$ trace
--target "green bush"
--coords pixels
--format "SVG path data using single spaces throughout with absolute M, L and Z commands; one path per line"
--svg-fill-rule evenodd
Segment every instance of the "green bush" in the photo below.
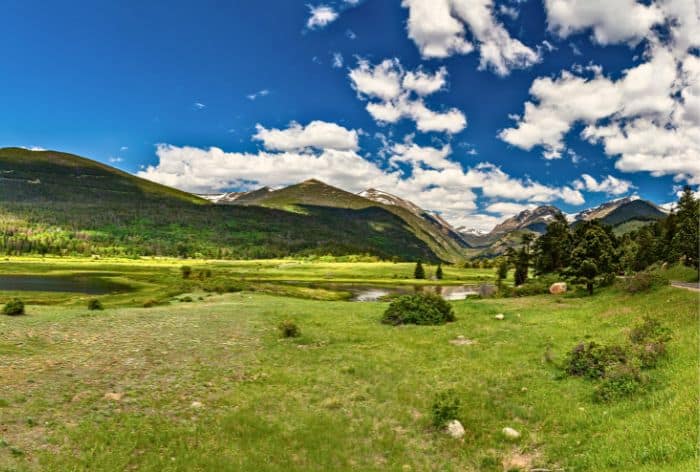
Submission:
M 179 301 L 182 302 L 190 303 L 193 302 L 193 298 L 190 296 L 185 296 L 181 298 L 180 297 Z
M 573 376 L 581 376 L 591 379 L 595 379 L 604 377 L 608 369 L 613 365 L 627 362 L 627 354 L 624 348 L 617 346 L 605 346 L 592 342 L 587 343 L 580 343 L 571 350 L 566 361 L 565 368 L 567 374 Z
M 87 305 L 88 310 L 102 310 L 103 306 L 100 300 L 98 299 L 89 299 Z
M 460 399 L 452 389 L 447 391 L 439 392 L 435 397 L 434 401 L 431 408 L 433 425 L 437 428 L 442 428 L 446 426 L 448 422 L 453 420 L 458 419 L 460 407 Z
M 180 268 L 181 274 L 183 279 L 187 279 L 190 278 L 192 271 L 191 267 L 189 266 L 183 266 Z
M 389 305 L 382 318 L 382 323 L 394 325 L 406 324 L 427 325 L 439 325 L 456 320 L 452 306 L 440 296 L 427 293 L 417 293 L 419 294 L 401 296 L 397 298 Z
M 640 366 L 645 369 L 656 367 L 659 360 L 666 355 L 666 343 L 671 340 L 670 330 L 664 326 L 657 320 L 650 317 L 645 317 L 642 323 L 633 328 L 630 332 L 629 337 L 633 345 L 634 352 Z
M 295 338 L 300 336 L 301 334 L 300 328 L 296 324 L 296 323 L 290 320 L 284 320 L 277 326 L 283 338 Z
M 626 397 L 631 395 L 640 390 L 644 381 L 639 371 L 636 367 L 625 364 L 618 364 L 609 369 L 605 377 L 594 389 L 593 397 L 595 401 L 603 402 L 607 402 Z
M 656 287 L 667 285 L 668 281 L 659 274 L 650 272 L 640 272 L 628 278 L 627 278 L 622 281 L 623 288 L 630 293 L 638 293 L 648 291 Z
M 145 301 L 142 306 L 145 308 L 150 308 L 155 306 L 158 305 L 158 301 L 154 299 L 149 299 Z
M 17 316 L 25 314 L 25 307 L 23 302 L 19 299 L 14 299 L 7 302 L 3 308 L 3 314 L 10 316 Z

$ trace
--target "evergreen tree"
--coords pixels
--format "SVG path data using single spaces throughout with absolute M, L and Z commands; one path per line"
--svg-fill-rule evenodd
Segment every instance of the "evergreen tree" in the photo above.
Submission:
M 502 285 L 502 281 L 507 278 L 508 268 L 508 263 L 505 259 L 501 259 L 498 264 L 497 267 L 497 284 L 499 287 Z
M 569 265 L 572 239 L 568 223 L 563 215 L 560 214 L 555 217 L 555 220 L 548 224 L 545 234 L 538 238 L 534 246 L 534 266 L 536 274 L 542 274 L 560 271 Z
M 517 286 L 521 285 L 527 281 L 530 262 L 530 254 L 529 250 L 530 244 L 534 238 L 533 233 L 526 233 L 522 235 L 522 243 L 523 245 L 517 253 L 515 264 L 514 284 Z
M 700 203 L 694 196 L 690 187 L 686 186 L 679 200 L 678 209 L 676 216 L 676 233 L 673 237 L 672 242 L 672 250 L 674 257 L 682 259 L 685 265 L 692 267 L 698 267 L 699 247 L 700 243 L 698 226 L 700 223 Z
M 441 265 L 442 264 L 438 264 L 435 275 L 436 279 L 441 280 L 443 279 L 443 271 Z
M 416 264 L 414 271 L 414 278 L 417 279 L 425 279 L 425 271 L 420 260 Z
M 611 232 L 597 221 L 582 223 L 577 229 L 574 236 L 574 247 L 572 251 L 570 273 L 580 282 L 585 284 L 589 294 L 593 294 L 594 283 L 600 278 L 614 274 L 616 254 L 614 248 L 615 240 L 611 236 Z

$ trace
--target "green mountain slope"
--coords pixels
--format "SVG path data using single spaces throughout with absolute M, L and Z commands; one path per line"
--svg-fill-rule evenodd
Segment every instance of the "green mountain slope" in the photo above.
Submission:
M 417 214 L 406 208 L 400 206 L 383 204 L 326 184 L 315 179 L 311 179 L 301 183 L 270 192 L 260 192 L 256 194 L 256 198 L 251 198 L 249 194 L 245 200 L 241 199 L 231 202 L 236 205 L 259 206 L 303 213 L 307 212 L 309 207 L 338 208 L 360 210 L 367 210 L 371 208 L 380 209 L 391 213 L 399 218 L 405 223 L 405 227 L 431 248 L 434 253 L 444 260 L 451 261 L 458 261 L 464 258 L 464 250 L 467 244 L 456 235 L 451 235 L 445 231 L 438 221 Z
M 56 254 L 150 255 L 246 258 L 280 257 L 290 255 L 325 255 L 370 254 L 385 258 L 437 260 L 435 252 L 409 229 L 400 217 L 382 208 L 353 205 L 335 207 L 307 205 L 302 212 L 281 211 L 278 207 L 215 205 L 193 195 L 148 181 L 91 160 L 68 154 L 50 151 L 31 151 L 15 148 L 0 149 L 0 253 L 9 254 L 41 253 Z

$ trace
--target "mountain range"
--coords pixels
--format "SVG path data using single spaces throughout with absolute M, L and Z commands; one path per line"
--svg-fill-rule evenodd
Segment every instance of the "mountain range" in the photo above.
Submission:
M 384 258 L 457 261 L 476 256 L 488 257 L 496 255 L 517 244 L 523 232 L 543 233 L 548 223 L 562 213 L 556 207 L 547 205 L 526 210 L 501 222 L 488 233 L 453 227 L 437 213 L 425 210 L 410 201 L 376 188 L 354 194 L 313 179 L 279 189 L 262 188 L 246 192 L 195 195 L 148 181 L 92 160 L 69 154 L 51 151 L 31 151 L 19 148 L 2 148 L 0 152 L 0 251 L 9 254 L 32 252 L 67 254 L 153 255 L 250 258 L 295 255 L 332 255 L 369 254 Z M 599 219 L 623 233 L 666 215 L 650 201 L 625 197 L 582 212 L 570 218 L 574 225 L 584 220 Z

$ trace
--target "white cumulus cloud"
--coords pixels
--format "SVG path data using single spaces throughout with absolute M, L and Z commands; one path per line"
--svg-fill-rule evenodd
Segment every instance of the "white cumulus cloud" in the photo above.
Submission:
M 409 37 L 414 41 L 424 58 L 444 58 L 457 54 L 467 54 L 478 48 L 480 56 L 480 69 L 492 69 L 497 74 L 503 76 L 509 74 L 512 69 L 527 68 L 538 62 L 540 58 L 537 52 L 511 36 L 504 26 L 496 20 L 493 0 L 403 0 L 402 5 L 409 10 L 407 28 Z M 500 12 L 514 15 L 517 11 L 505 9 Z
M 322 28 L 326 26 L 337 19 L 339 15 L 332 7 L 325 5 L 320 5 L 316 6 L 309 6 L 310 14 L 306 26 L 310 29 L 315 29 Z
M 268 129 L 260 125 L 256 125 L 257 133 L 253 136 L 254 140 L 262 141 L 266 149 L 277 151 L 296 151 L 308 148 L 340 150 L 358 150 L 358 132 L 354 130 L 349 130 L 337 124 L 315 120 L 304 126 L 295 122 L 290 123 L 289 127 L 285 129 Z

